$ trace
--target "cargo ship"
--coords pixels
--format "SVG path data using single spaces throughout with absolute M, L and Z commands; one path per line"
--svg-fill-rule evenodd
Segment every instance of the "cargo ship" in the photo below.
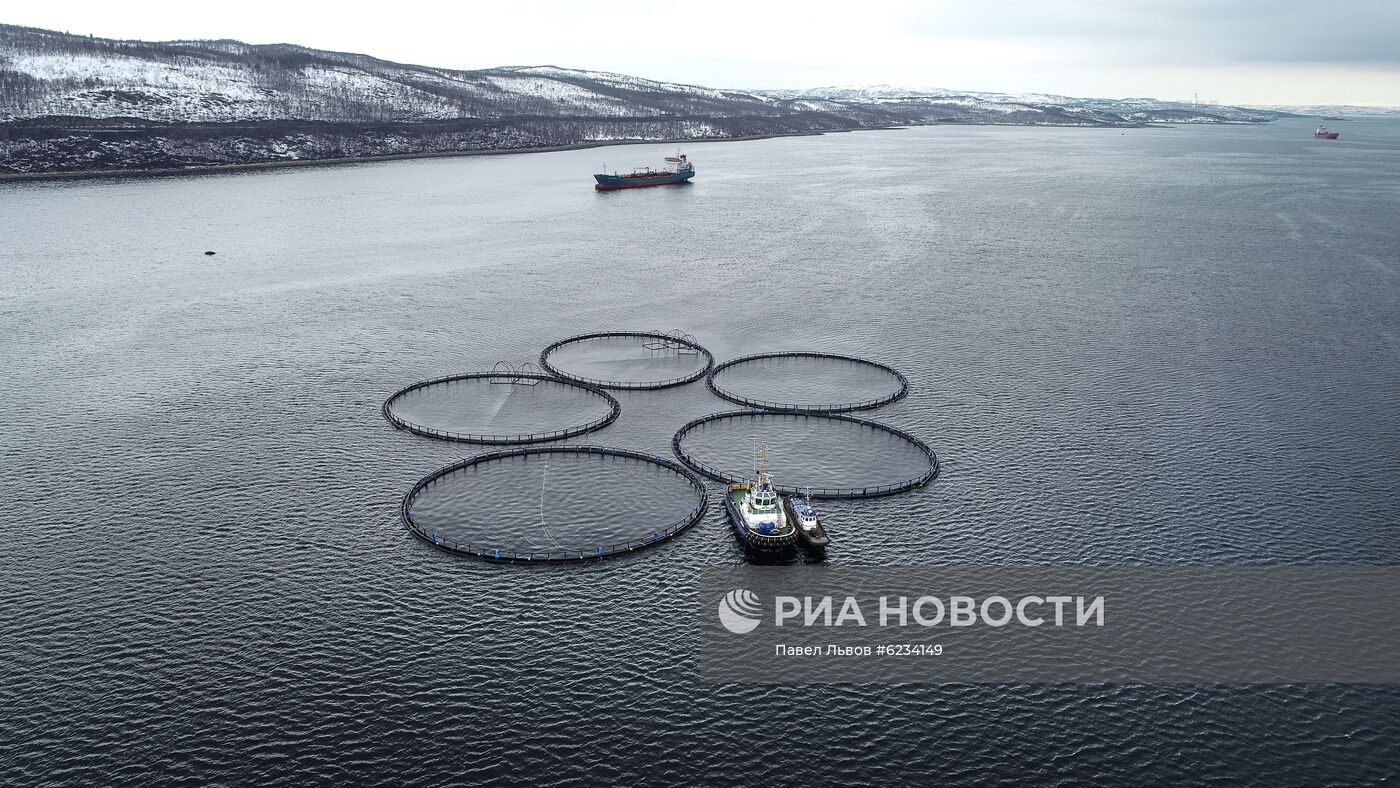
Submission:
M 663 169 L 655 170 L 649 167 L 634 169 L 632 173 L 622 175 L 601 173 L 595 174 L 595 190 L 613 190 L 685 183 L 695 175 L 694 165 L 688 160 L 686 155 L 678 153 L 674 156 L 667 156 L 664 160 L 668 163 Z
M 1315 131 L 1314 136 L 1321 139 L 1330 139 L 1334 140 L 1339 138 L 1340 132 L 1328 131 L 1325 126 L 1319 126 L 1319 128 Z

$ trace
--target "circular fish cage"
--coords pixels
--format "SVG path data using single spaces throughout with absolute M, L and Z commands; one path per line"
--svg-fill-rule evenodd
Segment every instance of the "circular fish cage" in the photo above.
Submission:
M 392 394 L 381 408 L 386 419 L 397 428 L 433 438 L 469 443 L 495 445 L 526 444 L 564 439 L 601 429 L 617 419 L 622 409 L 615 397 L 595 387 L 557 378 L 544 372 L 516 369 L 499 363 L 494 371 L 453 375 L 417 382 Z M 561 427 L 553 426 L 566 416 L 571 422 Z
M 907 396 L 909 385 L 906 376 L 890 366 L 858 357 L 824 353 L 799 351 L 767 353 L 744 356 L 716 365 L 707 378 L 707 387 L 719 397 L 743 406 L 777 412 L 803 414 L 837 413 L 876 408 Z M 802 392 L 802 398 L 792 397 L 790 392 Z
M 502 450 L 481 454 L 444 467 L 417 482 L 405 496 L 400 507 L 401 519 L 415 536 L 445 551 L 493 561 L 522 562 L 570 562 L 597 559 L 643 549 L 673 538 L 703 518 L 709 502 L 704 481 L 675 460 L 641 452 L 597 446 L 541 446 Z
M 753 478 L 757 452 L 762 451 L 775 488 L 784 494 L 808 494 L 814 498 L 864 498 L 901 493 L 920 488 L 936 478 L 940 466 L 935 452 L 922 440 L 902 430 L 870 420 L 839 414 L 804 414 L 755 410 L 720 412 L 696 419 L 682 426 L 672 439 L 673 452 L 688 468 L 717 481 L 734 484 Z
M 540 354 L 540 367 L 559 378 L 599 388 L 632 390 L 661 389 L 690 383 L 707 375 L 714 366 L 713 355 L 690 335 L 676 330 L 671 332 L 637 331 L 598 332 L 576 335 L 552 343 Z

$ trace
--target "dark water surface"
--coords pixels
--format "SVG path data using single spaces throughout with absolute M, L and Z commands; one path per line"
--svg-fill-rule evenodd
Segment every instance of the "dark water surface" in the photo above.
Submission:
M 834 534 L 831 565 L 1394 563 L 1400 558 L 1400 235 L 1400 123 L 1352 121 L 1336 143 L 1316 142 L 1305 120 L 1270 126 L 1128 130 L 947 127 L 688 146 L 700 174 L 690 187 L 595 194 L 588 174 L 603 160 L 653 161 L 673 146 L 428 160 L 171 179 L 0 185 L 0 413 L 0 781 L 305 783 L 320 779 L 436 785 L 453 779 L 563 784 L 580 779 L 732 784 L 925 781 L 1358 783 L 1397 778 L 1400 691 L 1374 686 L 713 686 L 695 680 L 694 573 L 743 560 L 718 507 L 677 541 L 624 559 L 579 566 L 495 566 L 442 554 L 406 534 L 396 518 L 399 499 L 419 477 L 473 450 L 394 431 L 379 415 L 384 396 L 417 379 L 533 360 L 549 341 L 588 330 L 682 328 L 724 360 L 761 350 L 818 349 L 882 359 L 910 376 L 911 396 L 867 415 L 920 435 L 940 453 L 941 478 L 913 495 L 822 505 Z M 728 406 L 697 383 L 674 390 L 620 393 L 623 417 L 587 440 L 665 454 L 681 422 Z

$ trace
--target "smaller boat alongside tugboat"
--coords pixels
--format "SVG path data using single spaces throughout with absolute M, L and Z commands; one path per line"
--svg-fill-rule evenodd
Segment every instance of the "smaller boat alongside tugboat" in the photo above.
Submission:
M 630 173 L 621 175 L 602 173 L 595 174 L 595 190 L 613 190 L 685 183 L 695 175 L 695 168 L 685 154 L 677 152 L 676 156 L 669 156 L 664 159 L 667 163 L 663 169 L 655 170 L 650 167 L 636 168 Z
M 810 493 L 802 497 L 790 496 L 785 499 L 788 515 L 794 524 L 802 546 L 818 553 L 824 552 L 830 541 L 824 530 L 814 509 L 810 504 Z
M 1313 135 L 1317 138 L 1335 140 L 1340 136 L 1340 132 L 1328 131 L 1325 126 L 1320 126 Z
M 787 515 L 786 506 L 776 491 L 766 470 L 766 450 L 760 450 L 758 467 L 754 480 L 730 485 L 725 498 L 725 504 L 737 537 L 747 547 L 764 552 L 789 552 L 797 543 L 797 528 Z

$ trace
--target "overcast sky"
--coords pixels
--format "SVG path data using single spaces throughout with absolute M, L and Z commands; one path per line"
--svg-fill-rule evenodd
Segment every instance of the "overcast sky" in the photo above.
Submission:
M 319 48 L 365 53 L 390 60 L 453 68 L 546 64 L 609 71 L 715 87 L 784 88 L 874 84 L 1105 97 L 1145 96 L 1241 103 L 1400 105 L 1400 0 L 999 0 L 994 3 L 888 0 L 860 0 L 829 4 L 736 0 L 670 3 L 629 0 L 511 0 L 364 4 L 253 0 L 220 3 L 75 1 L 10 3 L 0 14 L 1 21 L 106 37 L 151 39 L 233 38 L 253 43 L 289 42 Z

